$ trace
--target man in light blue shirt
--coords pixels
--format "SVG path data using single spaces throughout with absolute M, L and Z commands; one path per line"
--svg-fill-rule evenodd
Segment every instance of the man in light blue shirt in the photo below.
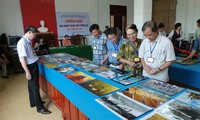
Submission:
M 104 64 L 105 64 L 107 60 L 108 62 L 108 64 L 120 68 L 121 62 L 116 60 L 117 55 L 121 45 L 125 40 L 125 39 L 118 35 L 118 32 L 116 28 L 112 27 L 110 28 L 108 28 L 105 33 L 106 33 L 106 35 L 108 38 L 109 39 L 106 45 L 107 46 L 108 52 L 107 54 L 104 58 L 101 63 Z

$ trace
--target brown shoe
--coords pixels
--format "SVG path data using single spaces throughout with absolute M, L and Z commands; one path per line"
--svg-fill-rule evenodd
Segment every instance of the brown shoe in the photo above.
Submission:
M 43 114 L 50 114 L 52 112 L 50 111 L 45 108 L 42 109 L 36 112 Z

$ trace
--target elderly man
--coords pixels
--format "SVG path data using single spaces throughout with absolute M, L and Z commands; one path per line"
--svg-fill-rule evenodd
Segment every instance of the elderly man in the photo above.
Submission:
M 176 58 L 175 57 L 174 49 L 172 43 L 169 39 L 164 36 L 160 35 L 158 32 L 157 24 L 155 22 L 151 21 L 146 21 L 148 22 L 145 22 L 142 28 L 142 30 L 144 34 L 146 37 L 143 41 L 140 47 L 139 54 L 140 59 L 141 57 L 141 61 L 143 68 L 143 76 L 145 76 L 156 79 L 162 81 L 166 82 L 169 80 L 168 73 L 168 68 L 173 62 Z

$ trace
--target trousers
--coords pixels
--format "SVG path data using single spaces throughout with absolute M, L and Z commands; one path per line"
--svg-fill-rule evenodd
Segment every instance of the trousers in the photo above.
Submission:
M 31 80 L 28 80 L 28 90 L 29 96 L 30 106 L 32 107 L 36 106 L 37 110 L 38 111 L 44 108 L 41 98 L 39 90 L 39 70 L 37 62 L 35 62 L 29 65 L 27 65 L 31 75 Z

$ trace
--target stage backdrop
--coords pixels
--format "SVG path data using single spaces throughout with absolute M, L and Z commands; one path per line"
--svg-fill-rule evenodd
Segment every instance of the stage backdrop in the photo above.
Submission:
M 59 38 L 64 38 L 62 37 L 66 35 L 71 36 L 73 36 L 78 34 L 81 35 L 88 35 L 90 34 L 89 29 L 90 26 L 89 21 L 89 17 L 88 13 L 84 13 L 70 12 L 56 12 L 57 25 L 58 35 Z

